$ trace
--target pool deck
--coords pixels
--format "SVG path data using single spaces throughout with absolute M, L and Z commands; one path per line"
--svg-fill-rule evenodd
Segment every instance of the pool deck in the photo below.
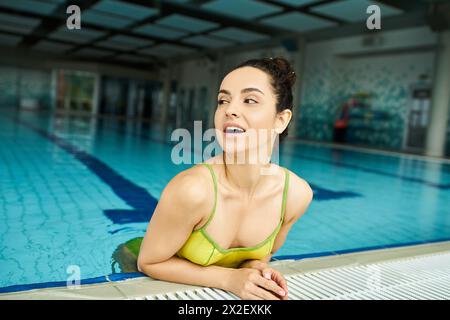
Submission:
M 198 288 L 198 287 L 155 280 L 148 277 L 140 277 L 127 280 L 83 285 L 78 288 L 69 289 L 65 287 L 50 288 L 0 294 L 0 300 L 40 300 L 93 299 L 105 299 L 112 300 L 132 299 L 162 293 Z M 282 260 L 271 262 L 271 266 L 277 269 L 285 275 L 291 275 L 345 266 L 355 266 L 404 258 L 426 255 L 441 252 L 450 252 L 450 241 L 436 243 L 424 244 L 385 249 L 365 251 L 321 257 L 311 258 L 307 258 L 299 260 Z

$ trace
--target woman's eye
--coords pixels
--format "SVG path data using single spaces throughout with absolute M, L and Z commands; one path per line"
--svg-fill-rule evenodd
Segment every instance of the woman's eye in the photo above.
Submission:
M 226 102 L 225 100 L 221 99 L 220 98 L 217 102 L 219 106 L 220 105 Z
M 249 98 L 247 99 L 245 99 L 244 102 L 246 103 L 253 104 L 257 103 L 257 101 L 253 99 Z

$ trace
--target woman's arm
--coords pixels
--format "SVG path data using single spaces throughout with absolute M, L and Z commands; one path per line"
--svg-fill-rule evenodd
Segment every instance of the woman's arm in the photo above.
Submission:
M 198 175 L 181 173 L 170 182 L 164 190 L 159 201 L 142 242 L 138 259 L 138 270 L 153 278 L 167 281 L 218 288 L 230 291 L 245 299 L 278 299 L 272 292 L 278 292 L 282 289 L 273 282 L 263 278 L 258 270 L 246 268 L 240 269 L 234 269 L 215 266 L 201 266 L 177 257 L 176 253 L 184 244 L 197 224 L 212 210 L 214 200 L 212 192 L 206 191 L 209 182 Z M 209 190 L 213 190 L 212 185 Z
M 265 258 L 257 260 L 257 259 L 246 260 L 238 266 L 240 267 L 238 268 L 254 268 L 259 269 L 263 266 L 267 266 L 267 265 L 271 259 L 272 255 L 273 254 L 270 254 L 265 257 Z
M 175 256 L 176 253 L 184 244 L 197 224 L 208 214 L 208 209 L 212 208 L 214 199 L 212 192 L 208 191 L 208 183 L 197 169 L 192 168 L 175 176 L 167 185 L 163 191 L 150 221 L 148 225 L 147 230 L 141 245 L 137 263 L 138 269 L 147 274 L 156 278 L 162 277 L 167 278 L 170 272 L 157 272 L 153 276 L 153 268 L 149 267 L 153 265 L 157 266 Z M 154 269 L 160 269 L 156 267 Z
M 232 292 L 243 299 L 262 300 L 260 299 L 271 300 L 279 300 L 277 295 L 282 296 L 286 294 L 284 290 L 273 281 L 263 278 L 259 270 L 247 268 L 237 269 L 214 266 L 201 266 L 175 256 L 163 262 L 151 264 L 141 264 L 139 268 L 140 271 L 156 279 L 181 283 L 186 284 L 217 288 Z
M 211 265 L 213 266 L 203 266 L 197 265 L 189 261 L 173 256 L 167 260 L 158 263 L 148 264 L 140 262 L 139 270 L 155 279 L 192 285 L 196 285 L 217 288 L 225 290 L 229 290 L 230 277 L 232 269 Z

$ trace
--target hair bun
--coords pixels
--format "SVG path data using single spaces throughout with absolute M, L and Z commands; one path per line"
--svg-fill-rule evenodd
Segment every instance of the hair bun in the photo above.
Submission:
M 274 64 L 277 70 L 278 80 L 283 83 L 287 84 L 290 88 L 293 86 L 296 80 L 296 74 L 291 64 L 286 59 L 281 57 L 279 57 L 271 58 L 273 57 L 269 58 L 270 62 Z

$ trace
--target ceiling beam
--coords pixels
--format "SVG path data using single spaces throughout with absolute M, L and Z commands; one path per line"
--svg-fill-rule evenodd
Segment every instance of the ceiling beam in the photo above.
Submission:
M 282 3 L 272 0 L 257 0 L 260 2 L 264 3 L 278 6 L 283 8 L 283 13 L 297 12 L 305 14 L 310 16 L 314 18 L 318 18 L 326 21 L 336 23 L 340 25 L 346 24 L 344 20 L 329 16 L 311 11 L 311 8 L 321 4 L 325 4 L 328 3 L 337 1 L 335 0 L 324 0 L 311 4 L 304 5 L 300 6 L 295 6 L 284 3 Z M 273 16 L 276 16 L 280 14 L 280 11 L 272 14 L 265 16 L 260 19 L 262 19 Z
M 334 27 L 313 31 L 303 34 L 296 32 L 290 32 L 283 29 L 268 27 L 253 21 L 247 21 L 212 12 L 198 7 L 209 0 L 195 0 L 188 4 L 183 4 L 171 2 L 164 2 L 157 0 L 129 0 L 127 2 L 160 10 L 158 16 L 149 18 L 132 25 L 130 28 L 118 30 L 99 26 L 83 22 L 83 26 L 105 32 L 106 35 L 82 45 L 70 43 L 80 49 L 86 47 L 105 49 L 114 52 L 108 59 L 120 54 L 129 54 L 147 57 L 151 56 L 139 54 L 136 50 L 114 50 L 97 45 L 96 42 L 103 40 L 115 34 L 121 34 L 154 41 L 156 43 L 168 43 L 202 50 L 193 54 L 181 55 L 180 59 L 198 56 L 198 54 L 213 55 L 219 52 L 238 52 L 245 48 L 251 48 L 253 44 L 241 44 L 235 47 L 215 49 L 203 48 L 172 40 L 139 34 L 130 31 L 138 26 L 153 22 L 160 18 L 174 13 L 221 24 L 221 26 L 215 30 L 230 26 L 269 35 L 270 39 L 258 41 L 255 46 L 260 47 L 266 45 L 279 45 L 281 39 L 303 36 L 310 42 L 345 36 L 361 34 L 368 31 L 360 29 L 360 23 L 345 24 Z M 392 6 L 392 3 L 396 3 L 397 7 L 403 11 L 414 10 L 411 13 L 383 19 L 383 30 L 395 29 L 426 24 L 425 20 L 426 10 L 421 10 L 426 7 L 425 0 L 416 0 L 422 4 L 412 6 L 411 1 L 398 0 L 394 1 L 384 0 L 377 0 L 377 2 Z M 0 11 L 35 18 L 65 21 L 67 15 L 59 13 L 49 16 L 3 7 L 0 3 Z M 313 7 L 337 1 L 335 0 L 323 0 L 313 3 L 298 7 L 299 12 L 309 13 Z M 263 2 L 276 4 L 273 0 L 258 0 Z M 208 34 L 210 30 L 196 34 Z M 144 48 L 139 46 L 138 50 Z
M 270 36 L 275 36 L 286 32 L 286 30 L 270 26 L 268 26 L 245 20 L 207 10 L 197 5 L 186 3 L 164 2 L 156 0 L 128 0 L 128 2 L 153 8 L 159 8 L 162 14 L 171 14 L 176 13 L 182 15 L 207 21 L 220 24 L 223 27 L 234 27 Z
M 129 54 L 129 50 L 123 50 L 110 48 L 97 45 L 95 45 L 90 48 L 113 52 L 114 56 L 125 54 Z M 0 34 L 12 35 L 13 36 L 23 37 L 24 35 L 21 33 L 5 30 L 0 30 Z M 58 43 L 64 45 L 69 45 L 73 47 L 74 43 L 69 41 L 58 39 L 51 39 L 52 42 Z M 152 60 L 154 61 L 149 60 L 149 64 L 154 65 L 158 65 L 164 62 L 156 58 Z M 133 54 L 138 58 L 144 58 L 151 59 L 150 55 L 146 55 L 139 53 Z M 107 62 L 114 63 L 115 60 L 109 58 L 109 56 L 102 57 L 102 61 Z M 76 56 L 71 56 L 71 58 L 78 60 L 83 59 Z M 23 50 L 29 50 L 29 48 L 17 47 Z M 64 56 L 67 58 L 67 55 Z
M 168 15 L 168 12 L 164 13 L 158 7 L 159 12 L 156 16 L 152 16 L 142 20 L 136 22 L 121 30 L 115 29 L 111 29 L 104 35 L 86 43 L 75 46 L 76 47 L 69 51 L 72 53 L 87 47 L 90 47 L 101 41 L 107 40 L 109 38 L 116 35 L 123 33 L 124 31 L 134 35 L 132 32 L 132 30 L 138 27 L 153 23 L 157 20 L 162 18 Z M 127 50 L 127 54 L 134 54 L 137 50 L 141 50 L 147 48 L 163 43 L 168 43 L 167 39 L 162 38 L 157 40 L 152 40 L 154 43 L 150 45 L 146 45 L 138 47 L 132 50 Z M 185 44 L 177 40 L 170 40 L 170 44 L 177 45 L 182 47 L 186 47 L 197 50 L 201 49 L 201 47 L 194 45 Z M 107 58 L 112 58 L 117 55 L 115 53 Z
M 141 0 L 130 0 L 127 2 L 159 10 L 159 14 L 137 22 L 124 29 L 125 31 L 130 32 L 137 27 L 156 22 L 158 20 L 175 13 L 220 24 L 219 28 L 210 29 L 204 32 L 193 33 L 189 33 L 185 35 L 178 40 L 171 40 L 171 42 L 164 39 L 154 41 L 153 45 L 141 46 L 135 50 L 141 50 L 146 48 L 150 48 L 159 44 L 168 42 L 175 45 L 192 48 L 198 51 L 205 50 L 202 46 L 188 45 L 180 40 L 188 38 L 194 35 L 201 35 L 230 26 L 241 28 L 271 36 L 282 33 L 286 33 L 286 31 L 281 29 L 263 26 L 253 23 L 249 23 L 241 19 L 237 19 L 223 15 L 217 14 L 200 8 L 199 6 L 212 0 L 196 0 L 189 4 L 180 4 L 168 2 Z M 117 30 L 110 30 L 106 35 L 85 44 L 81 44 L 72 50 L 73 52 L 92 45 L 99 41 L 102 41 L 119 33 Z
M 68 60 L 66 56 L 62 54 L 42 52 L 34 52 L 31 54 L 27 49 L 15 47 L 0 47 L 0 59 L 3 63 L 19 67 L 46 70 L 63 69 L 76 70 L 80 70 L 98 73 L 102 75 L 111 75 L 118 76 L 126 74 L 128 76 L 140 79 L 158 80 L 157 68 L 152 68 L 152 65 L 145 64 L 121 62 L 121 64 L 106 62 L 102 59 L 90 59 L 89 61 L 81 59 Z
M 306 39 L 310 42 L 314 42 L 327 40 L 342 37 L 346 37 L 358 35 L 366 35 L 393 30 L 408 28 L 418 27 L 427 25 L 426 12 L 414 11 L 405 14 L 383 18 L 381 31 L 374 31 L 368 30 L 364 24 L 357 22 L 347 24 L 338 28 L 326 28 L 328 29 L 314 31 L 305 35 Z
M 9 8 L 1 5 L 0 2 L 0 13 L 12 14 L 37 19 L 50 20 L 54 21 L 55 20 L 60 21 L 62 18 L 65 22 L 67 18 L 67 14 L 61 15 L 57 13 L 56 15 L 47 15 L 31 12 Z M 172 40 L 159 37 L 152 36 L 134 33 L 126 30 L 121 30 L 117 30 L 117 34 L 125 35 L 143 39 L 144 40 L 150 40 L 155 42 L 160 41 L 175 44 L 178 42 Z M 114 30 L 109 28 L 90 23 L 84 22 L 82 20 L 82 26 L 91 29 L 107 33 Z M 193 45 L 187 44 L 183 44 L 183 46 L 196 49 L 198 47 Z M 44 38 L 48 40 L 48 37 Z M 53 39 L 49 39 L 49 40 L 53 41 Z
M 56 26 L 56 28 L 52 30 L 48 29 L 37 36 L 35 35 L 32 40 L 23 40 L 17 45 L 22 48 L 28 48 L 42 40 L 47 40 L 62 43 L 70 44 L 80 49 L 86 47 L 85 45 L 80 45 L 76 43 L 50 38 L 50 34 L 66 22 L 67 16 L 64 8 L 63 12 L 56 10 L 53 14 L 49 15 L 15 9 L 3 6 L 0 4 L 0 12 L 10 14 L 36 19 L 40 19 L 47 24 L 51 26 Z M 182 43 L 173 40 L 152 36 L 137 34 L 130 31 L 117 29 L 118 30 L 100 26 L 82 21 L 82 26 L 87 28 L 106 33 L 105 39 L 111 34 L 117 34 L 130 36 L 159 43 L 163 42 L 176 45 L 180 45 L 187 48 L 198 49 L 199 47 L 194 45 Z M 97 39 L 104 39 L 101 37 L 89 42 L 89 46 L 94 48 L 105 49 L 109 51 L 115 51 L 115 53 L 107 58 L 111 58 L 121 54 L 130 54 L 151 59 L 158 64 L 163 64 L 162 60 L 156 56 L 147 54 L 141 54 L 133 50 L 114 50 L 108 47 L 104 47 L 98 46 L 95 42 L 100 41 Z M 72 53 L 77 50 L 70 50 L 66 53 Z M 35 30 L 40 30 L 39 28 L 35 28 Z M 29 39 L 28 36 L 24 36 Z
M 317 30 L 306 33 L 302 35 L 297 35 L 296 39 L 303 38 L 309 43 L 320 41 L 367 34 L 368 30 L 360 25 L 362 23 L 356 22 L 337 27 L 331 27 L 321 30 Z M 407 28 L 412 28 L 427 25 L 426 12 L 412 12 L 397 16 L 387 17 L 383 19 L 383 27 L 382 32 L 392 31 Z M 230 47 L 218 49 L 211 49 L 203 53 L 206 55 L 215 56 L 219 54 L 235 54 L 242 52 L 275 47 L 280 46 L 281 41 L 287 37 L 279 37 L 273 38 L 235 47 Z M 180 62 L 198 58 L 198 55 L 189 54 L 178 57 L 177 62 L 182 63 Z

